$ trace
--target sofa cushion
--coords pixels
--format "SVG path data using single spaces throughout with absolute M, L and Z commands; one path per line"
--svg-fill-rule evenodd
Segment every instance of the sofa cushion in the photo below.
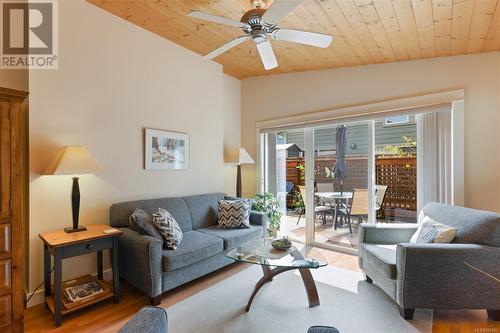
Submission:
M 438 222 L 457 229 L 457 233 L 452 243 L 479 244 L 500 247 L 500 214 L 492 212 L 479 210 L 457 206 L 448 205 L 437 203 L 429 203 L 423 207 L 422 211 L 424 216 L 428 216 Z
M 376 267 L 379 271 L 389 278 L 393 279 L 397 278 L 396 251 L 396 245 L 383 245 L 369 244 L 363 243 L 360 250 L 364 252 L 364 260 L 369 262 L 372 266 Z
M 224 244 L 222 239 L 208 234 L 196 231 L 190 231 L 183 234 L 183 239 L 176 250 L 163 250 L 162 257 L 163 271 L 166 272 L 185 267 L 222 252 Z
M 410 243 L 451 243 L 456 235 L 457 230 L 436 221 L 427 216 L 425 216 L 422 221 L 414 235 L 410 238 Z
M 182 240 L 183 236 L 182 230 L 179 225 L 173 217 L 169 212 L 162 208 L 158 208 L 157 212 L 153 216 L 153 223 L 157 230 L 163 238 L 165 248 L 175 250 L 178 246 Z
M 153 222 L 153 216 L 147 212 L 141 209 L 137 208 L 132 214 L 129 219 L 129 224 L 131 229 L 141 234 L 150 236 L 155 238 L 163 242 L 163 237 L 156 228 Z
M 196 231 L 218 237 L 224 240 L 224 249 L 229 250 L 237 247 L 250 240 L 258 238 L 263 236 L 264 231 L 262 226 L 254 225 L 250 225 L 250 228 L 238 229 L 223 229 L 216 226 L 201 228 Z
M 191 214 L 184 200 L 178 197 L 174 197 L 170 198 L 154 199 L 132 201 L 117 203 L 113 204 L 110 209 L 110 224 L 114 227 L 130 227 L 129 223 L 128 223 L 130 215 L 138 208 L 142 209 L 150 214 L 154 214 L 158 208 L 162 208 L 168 211 L 175 219 L 179 224 L 183 232 L 192 230 Z
M 247 200 L 241 199 L 243 200 L 220 200 L 218 210 L 218 227 L 221 228 L 235 229 L 236 228 L 249 228 L 250 226 L 249 215 L 250 217 L 250 205 Z
M 223 193 L 213 193 L 211 194 L 204 194 L 200 195 L 188 196 L 182 198 L 189 209 L 191 215 L 192 223 L 192 229 L 194 230 L 205 227 L 217 224 L 218 204 L 219 200 L 223 199 L 224 195 Z M 178 218 L 174 216 L 176 219 Z

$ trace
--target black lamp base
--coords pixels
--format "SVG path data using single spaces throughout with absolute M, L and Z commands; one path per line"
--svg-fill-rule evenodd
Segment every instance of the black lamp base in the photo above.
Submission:
M 68 227 L 63 230 L 67 233 L 79 232 L 88 230 L 87 229 L 87 228 L 83 226 L 79 226 L 75 229 L 72 227 Z

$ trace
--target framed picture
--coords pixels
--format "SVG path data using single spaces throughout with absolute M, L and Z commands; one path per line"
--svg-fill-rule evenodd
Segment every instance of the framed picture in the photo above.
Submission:
M 185 133 L 174 132 L 150 129 L 145 129 L 145 169 L 150 170 L 168 170 L 166 169 L 183 170 L 189 168 L 189 135 Z

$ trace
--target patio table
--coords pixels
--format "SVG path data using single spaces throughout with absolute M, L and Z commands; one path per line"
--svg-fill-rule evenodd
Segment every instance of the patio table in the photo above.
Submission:
M 325 201 L 334 203 L 335 207 L 334 214 L 334 218 L 333 229 L 336 230 L 337 224 L 338 209 L 339 203 L 340 202 L 347 200 L 352 198 L 353 193 L 344 191 L 345 192 L 316 192 L 315 195 L 321 199 Z

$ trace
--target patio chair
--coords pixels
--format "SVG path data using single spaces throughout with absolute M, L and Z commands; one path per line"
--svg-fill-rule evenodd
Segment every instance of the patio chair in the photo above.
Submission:
M 286 181 L 285 193 L 286 191 L 285 199 L 287 203 L 286 215 L 287 213 L 287 216 L 290 210 L 288 207 L 288 201 L 290 196 L 293 192 L 293 190 L 295 186 L 291 181 Z
M 316 183 L 316 191 L 319 192 L 334 192 L 334 186 L 333 182 L 329 182 L 327 183 Z
M 353 189 L 353 192 L 351 202 L 349 205 L 343 205 L 343 207 L 339 207 L 338 212 L 341 216 L 343 218 L 347 219 L 348 224 L 350 233 L 352 233 L 351 217 L 358 216 L 358 224 L 362 223 L 364 217 L 368 217 L 369 208 L 368 207 L 368 189 Z
M 376 204 L 376 209 L 377 217 L 379 216 L 385 220 L 386 220 L 385 212 L 384 207 L 384 203 L 388 187 L 387 185 L 376 185 L 375 187 L 376 191 L 375 193 L 376 201 L 375 206 Z
M 322 214 L 322 220 L 324 225 L 326 222 L 326 214 L 327 212 L 331 212 L 333 217 L 334 212 L 334 208 L 331 204 L 327 205 L 315 200 L 315 219 L 318 214 Z M 306 190 L 305 186 L 299 186 L 299 188 L 302 200 L 305 205 L 306 199 Z M 300 219 L 304 214 L 305 210 L 299 214 L 299 217 L 297 221 L 297 225 L 299 224 L 300 220 Z
M 315 186 L 316 192 L 334 192 L 334 186 L 333 182 L 328 182 L 326 183 L 315 183 Z M 326 205 L 334 206 L 335 204 L 336 203 L 332 200 L 327 200 L 317 197 L 319 198 L 316 199 L 320 201 L 321 205 L 328 206 Z

